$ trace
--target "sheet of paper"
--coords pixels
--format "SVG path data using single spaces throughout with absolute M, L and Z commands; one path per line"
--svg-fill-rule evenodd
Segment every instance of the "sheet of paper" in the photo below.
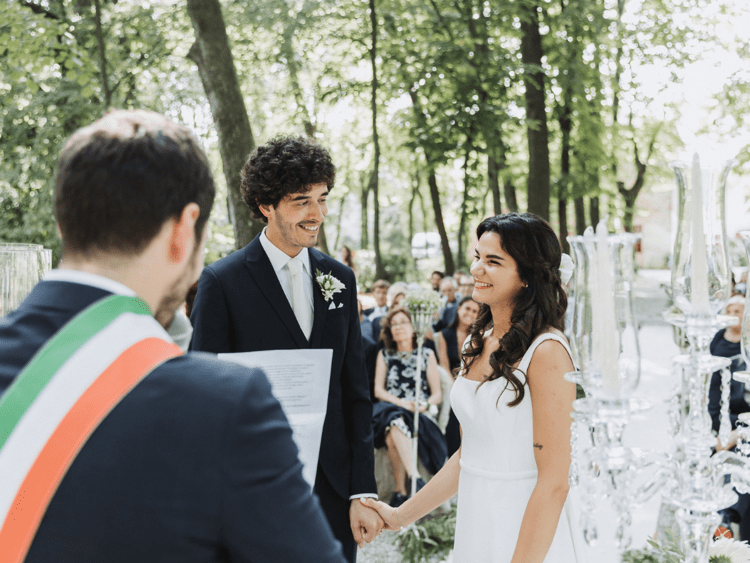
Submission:
M 329 349 L 291 349 L 254 352 L 218 354 L 219 359 L 230 361 L 254 368 L 262 368 L 270 381 L 274 395 L 279 401 L 292 428 L 295 442 L 299 450 L 299 458 L 303 465 L 303 476 L 312 488 L 315 481 L 324 420 L 326 413 L 333 350 Z

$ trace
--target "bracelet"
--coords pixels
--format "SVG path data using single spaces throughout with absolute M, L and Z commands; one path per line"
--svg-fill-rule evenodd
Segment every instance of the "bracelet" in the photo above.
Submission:
M 399 513 L 399 508 L 400 508 L 399 506 L 396 510 L 396 515 L 397 523 L 399 526 L 399 530 L 403 530 L 403 527 L 400 522 Z

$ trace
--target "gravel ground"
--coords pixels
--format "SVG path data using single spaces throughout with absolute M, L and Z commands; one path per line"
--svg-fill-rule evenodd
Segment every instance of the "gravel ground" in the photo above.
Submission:
M 362 549 L 358 549 L 357 559 L 357 563 L 401 563 L 402 558 L 397 546 L 395 544 L 397 536 L 396 533 L 384 532 L 372 542 L 368 544 Z
M 357 563 L 401 563 L 403 559 L 396 544 L 397 534 L 389 532 L 384 532 L 369 544 L 366 544 L 364 548 L 358 550 L 357 559 Z M 443 560 L 434 559 L 427 563 L 452 563 L 452 558 L 450 554 L 447 558 Z

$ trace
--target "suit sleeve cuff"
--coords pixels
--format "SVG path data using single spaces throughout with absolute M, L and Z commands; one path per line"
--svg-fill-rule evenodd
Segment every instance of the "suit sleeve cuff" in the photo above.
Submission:
M 359 494 L 351 495 L 348 500 L 353 500 L 359 498 L 372 498 L 377 500 L 378 496 L 376 494 L 372 493 L 361 493 Z

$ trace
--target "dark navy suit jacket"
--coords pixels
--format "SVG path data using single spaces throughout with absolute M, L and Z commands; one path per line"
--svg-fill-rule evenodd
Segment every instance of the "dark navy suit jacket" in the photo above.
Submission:
M 309 249 L 311 271 L 331 274 L 345 284 L 345 289 L 333 296 L 334 309 L 324 298 L 317 283 L 313 278 L 314 318 L 310 341 L 306 339 L 258 237 L 249 245 L 206 267 L 201 275 L 191 318 L 194 329 L 191 349 L 216 353 L 311 348 L 333 350 L 331 375 L 327 410 L 319 458 L 319 464 L 334 489 L 344 500 L 356 494 L 377 492 L 374 474 L 374 453 L 372 427 L 372 408 L 358 314 L 355 276 L 350 268 L 314 249 Z
M 343 562 L 342 552 L 308 484 L 303 479 L 290 428 L 263 372 L 217 360 L 209 355 L 192 353 L 163 363 L 146 377 L 102 422 L 79 453 L 52 499 L 26 559 L 26 563 L 169 563 L 259 562 L 268 563 L 310 561 Z M 75 314 L 109 293 L 95 287 L 59 281 L 40 282 L 16 312 L 0 320 L 0 394 L 4 391 L 40 347 Z

